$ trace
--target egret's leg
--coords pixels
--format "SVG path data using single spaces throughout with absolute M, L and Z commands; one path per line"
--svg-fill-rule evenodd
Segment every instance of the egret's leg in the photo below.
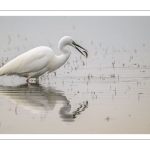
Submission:
M 29 79 L 31 78 L 27 78 L 26 82 L 29 83 Z
M 36 83 L 39 83 L 39 77 L 36 78 Z

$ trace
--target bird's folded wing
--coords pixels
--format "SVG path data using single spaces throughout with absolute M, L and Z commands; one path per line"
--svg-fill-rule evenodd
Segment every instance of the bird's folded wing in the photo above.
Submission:
M 15 74 L 19 74 L 33 72 L 37 72 L 46 67 L 50 64 L 52 59 L 53 59 L 54 55 L 51 51 L 50 53 L 48 49 L 44 50 L 45 49 L 39 50 L 34 49 L 31 51 L 29 51 L 17 57 L 9 62 L 0 69 L 1 75 L 7 74 L 8 75 Z
M 19 65 L 18 70 L 19 73 L 24 73 L 37 72 L 43 69 L 43 68 L 47 68 L 48 70 L 48 66 L 51 61 L 53 58 L 53 56 L 49 54 L 44 55 L 42 56 L 39 54 L 35 54 L 31 57 L 26 58 L 28 59 L 24 59 L 24 61 L 21 61 L 23 62 Z

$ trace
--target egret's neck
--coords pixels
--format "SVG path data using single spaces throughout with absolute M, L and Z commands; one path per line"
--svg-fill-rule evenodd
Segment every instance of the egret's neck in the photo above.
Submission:
M 57 62 L 61 65 L 63 65 L 68 59 L 71 53 L 71 52 L 68 46 L 64 46 L 60 47 L 60 45 L 58 46 L 59 50 L 63 53 L 61 55 L 57 56 L 56 55 Z
M 71 53 L 71 52 L 67 46 L 61 46 L 59 43 L 58 48 L 62 53 L 62 54 L 58 56 L 56 55 L 55 54 L 55 58 L 52 66 L 51 67 L 50 72 L 55 70 L 61 67 L 68 59 Z
M 59 41 L 58 45 L 58 49 L 62 52 L 62 54 L 66 55 L 71 53 L 70 52 L 69 46 L 66 45 L 63 41 Z

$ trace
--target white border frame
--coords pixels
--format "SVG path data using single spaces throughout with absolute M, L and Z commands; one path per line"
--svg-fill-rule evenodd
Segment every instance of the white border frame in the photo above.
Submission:
M 150 135 L 148 134 L 16 134 L 0 134 L 0 140 L 9 140 L 11 139 L 16 140 L 33 139 L 38 140 L 42 139 L 49 140 L 145 140 L 143 139 L 148 140 L 150 139 Z M 150 16 L 150 11 L 146 10 L 147 11 L 131 11 L 133 10 L 127 11 L 120 11 L 116 10 L 114 11 L 110 10 L 106 11 L 105 10 L 99 11 L 94 10 L 86 11 L 67 11 L 69 10 L 63 11 L 50 11 L 46 10 L 32 11 L 33 10 L 27 11 L 29 10 L 20 11 L 16 10 L 12 11 L 7 11 L 1 10 L 0 12 L 0 16 Z

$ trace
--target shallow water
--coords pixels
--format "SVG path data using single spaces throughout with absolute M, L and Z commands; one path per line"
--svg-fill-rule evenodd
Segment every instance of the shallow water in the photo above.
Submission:
M 40 84 L 35 83 L 25 84 L 19 84 L 15 85 L 19 79 L 19 77 L 14 78 L 13 84 L 10 77 L 4 77 L 3 83 L 8 82 L 13 85 L 7 86 L 3 84 L 0 87 L 0 97 L 1 133 L 150 133 L 150 121 L 149 117 L 150 111 L 150 104 L 149 100 L 150 94 L 150 81 L 149 77 L 103 77 L 96 77 L 92 76 L 84 77 L 56 77 L 56 76 L 44 81 L 41 78 Z M 116 71 L 120 71 L 126 73 L 128 70 L 120 69 L 115 69 Z M 112 69 L 108 69 L 104 68 L 101 70 L 114 70 Z M 26 79 L 20 79 L 22 82 Z M 136 70 L 130 70 L 133 72 Z
M 101 41 L 98 33 L 94 32 L 94 36 L 89 37 L 82 34 L 81 35 L 79 44 L 84 47 L 89 51 L 89 57 L 86 59 L 74 50 L 72 49 L 72 55 L 65 65 L 63 66 L 54 73 L 41 75 L 39 85 L 33 78 L 28 85 L 25 81 L 25 78 L 14 76 L 8 76 L 0 77 L 0 134 L 15 133 L 60 133 L 68 134 L 81 133 L 106 134 L 108 133 L 115 134 L 119 133 L 124 134 L 141 133 L 150 134 L 150 120 L 149 116 L 150 112 L 150 63 L 149 59 L 150 53 L 150 46 L 147 41 L 141 43 L 133 41 L 127 38 L 123 44 L 122 41 L 112 41 L 111 45 L 109 41 Z M 24 30 L 25 28 L 16 18 L 15 16 L 14 21 L 18 28 L 14 27 L 16 31 L 9 34 L 4 32 L 1 35 L 4 41 L 1 45 L 0 56 L 0 65 L 3 65 L 16 56 L 38 45 L 38 41 L 45 39 L 41 45 L 48 45 L 52 47 L 57 54 L 55 41 L 56 42 L 63 33 L 58 31 L 53 40 L 47 40 L 48 33 L 43 28 L 39 31 L 44 33 L 35 40 L 33 35 L 30 33 L 26 34 Z M 76 37 L 83 27 L 80 23 L 74 24 L 79 20 L 77 16 L 75 20 L 70 17 L 54 19 L 56 22 L 60 19 L 66 19 L 67 21 L 60 27 L 54 27 L 60 30 L 65 27 L 65 23 L 70 27 L 69 32 Z M 91 23 L 85 30 L 87 34 L 93 35 L 91 27 L 93 23 Z M 34 24 L 38 22 L 34 17 L 31 20 L 26 18 L 27 24 L 33 22 Z M 6 19 L 2 19 L 7 25 L 12 18 L 11 17 Z M 107 21 L 103 18 L 96 17 L 97 22 Z M 115 24 L 116 19 L 107 17 Z M 32 32 L 37 32 L 37 27 L 33 28 Z M 83 17 L 83 19 L 86 23 L 88 19 Z M 150 18 L 144 19 L 150 22 Z M 140 18 L 136 21 L 140 22 Z M 149 28 L 144 32 L 149 31 Z M 63 36 L 67 31 L 65 30 Z M 124 32 L 127 30 L 120 30 Z M 115 45 L 118 42 L 118 46 Z M 133 28 L 130 32 L 134 30 Z

